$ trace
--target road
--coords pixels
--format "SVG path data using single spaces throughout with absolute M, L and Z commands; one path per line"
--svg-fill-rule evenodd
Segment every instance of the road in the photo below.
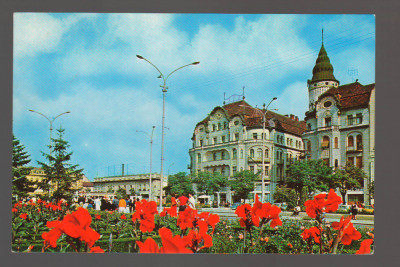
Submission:
M 237 218 L 235 211 L 229 208 L 204 208 L 198 210 L 201 212 L 211 212 L 218 215 L 223 218 L 226 218 L 232 220 Z M 374 227 L 374 215 L 357 215 L 356 220 L 352 220 L 352 223 L 357 226 L 361 226 Z M 306 220 L 309 218 L 305 212 L 300 212 L 299 216 L 292 216 L 292 212 L 282 211 L 280 217 L 281 219 L 298 220 Z M 328 222 L 339 221 L 342 216 L 347 214 L 340 214 L 330 213 L 326 215 L 326 221 Z

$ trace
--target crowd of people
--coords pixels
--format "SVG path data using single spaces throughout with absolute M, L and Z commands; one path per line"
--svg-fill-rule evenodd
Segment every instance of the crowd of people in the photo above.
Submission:
M 139 198 L 134 198 L 136 197 L 131 198 L 127 197 L 118 199 L 116 196 L 112 198 L 104 197 L 103 196 L 94 198 L 94 199 L 82 196 L 78 197 L 74 197 L 72 206 L 77 206 L 82 207 L 86 209 L 92 209 L 102 211 L 118 211 L 122 213 L 132 213 L 135 209 L 135 205 L 136 201 L 139 201 Z

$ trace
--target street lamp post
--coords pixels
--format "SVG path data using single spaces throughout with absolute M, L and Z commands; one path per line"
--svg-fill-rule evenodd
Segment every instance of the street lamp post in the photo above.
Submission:
M 163 85 L 161 85 L 163 94 L 163 103 L 162 124 L 162 130 L 161 151 L 161 157 L 160 178 L 160 203 L 159 208 L 161 212 L 162 208 L 162 197 L 163 183 L 164 151 L 164 138 L 165 116 L 165 96 L 168 89 L 169 88 L 165 85 L 167 80 L 172 74 L 181 69 L 188 66 L 195 65 L 199 64 L 201 62 L 194 62 L 180 67 L 174 70 L 165 77 L 161 71 L 151 62 L 142 56 L 140 55 L 136 55 L 138 59 L 144 60 L 154 67 L 159 73 L 161 75 L 158 77 L 163 79 Z
M 266 151 L 265 144 L 265 135 L 266 137 L 265 131 L 266 113 L 267 115 L 269 105 L 275 100 L 278 98 L 276 97 L 274 97 L 269 103 L 266 108 L 262 111 L 258 109 L 256 110 L 258 111 L 262 114 L 263 122 L 262 142 L 263 146 L 262 157 L 262 187 L 261 202 L 264 202 L 265 186 L 265 149 Z M 265 103 L 264 106 L 265 108 Z
M 153 138 L 154 130 L 156 126 L 152 126 L 152 130 L 151 135 L 146 132 L 139 130 L 135 131 L 137 132 L 141 132 L 147 134 L 150 138 L 150 169 L 149 186 L 150 186 L 149 199 L 151 202 L 152 198 L 152 150 Z
M 36 113 L 44 117 L 49 121 L 50 125 L 50 143 L 49 145 L 50 151 L 49 155 L 51 156 L 51 151 L 52 137 L 53 123 L 55 120 L 56 119 L 61 116 L 65 114 L 68 114 L 72 112 L 69 111 L 65 112 L 58 115 L 52 119 L 49 119 L 48 117 L 41 113 L 33 110 L 30 110 L 28 111 Z
M 31 112 L 36 113 L 44 117 L 49 121 L 50 125 L 50 136 L 49 153 L 49 163 L 51 162 L 52 146 L 52 138 L 53 122 L 59 117 L 65 114 L 67 114 L 72 113 L 69 111 L 65 112 L 58 115 L 52 119 L 49 119 L 48 117 L 41 113 L 33 110 L 28 110 Z M 58 187 L 58 181 L 56 184 L 56 190 Z M 50 196 L 50 189 L 49 191 L 49 198 Z

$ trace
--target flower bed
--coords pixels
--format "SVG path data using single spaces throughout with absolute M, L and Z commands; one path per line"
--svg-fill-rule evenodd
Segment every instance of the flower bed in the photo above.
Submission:
M 136 201 L 136 210 L 132 214 L 104 211 L 88 211 L 80 207 L 74 211 L 65 202 L 49 203 L 43 201 L 23 203 L 15 203 L 12 210 L 12 250 L 18 252 L 110 252 L 143 253 L 267 253 L 290 254 L 312 254 L 323 253 L 370 254 L 373 242 L 373 229 L 365 228 L 355 228 L 352 224 L 350 218 L 342 216 L 340 221 L 329 224 L 323 220 L 322 214 L 336 211 L 342 199 L 331 190 L 328 194 L 321 194 L 305 202 L 306 211 L 309 219 L 304 221 L 294 220 L 281 220 L 279 216 L 281 211 L 279 207 L 266 203 L 259 202 L 257 196 L 254 205 L 244 204 L 236 209 L 237 220 L 220 220 L 219 216 L 208 212 L 199 213 L 197 210 L 189 208 L 178 214 L 176 206 L 166 208 L 158 215 L 156 202 Z

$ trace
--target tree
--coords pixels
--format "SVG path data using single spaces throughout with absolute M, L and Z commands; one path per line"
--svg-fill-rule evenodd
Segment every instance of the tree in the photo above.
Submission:
M 229 185 L 230 185 L 232 191 L 234 191 L 236 196 L 241 199 L 247 199 L 249 195 L 250 192 L 254 190 L 254 182 L 258 179 L 258 175 L 253 173 L 253 172 L 246 170 L 245 171 L 241 171 L 236 173 L 234 177 L 229 181 Z
M 351 164 L 347 164 L 345 168 L 343 169 L 337 169 L 334 176 L 335 178 L 336 185 L 339 189 L 342 196 L 343 203 L 346 204 L 345 198 L 348 191 L 348 190 L 352 190 L 361 189 L 363 185 L 363 181 L 366 176 L 365 172 L 361 169 Z
M 304 198 L 303 193 L 305 189 L 310 193 L 315 193 L 316 190 L 323 191 L 329 191 L 330 188 L 335 188 L 335 182 L 331 168 L 325 164 L 324 160 L 301 160 L 293 163 L 288 169 L 287 185 L 295 190 L 300 199 L 302 204 Z
M 207 195 L 211 195 L 219 191 L 224 187 L 228 186 L 228 180 L 226 176 L 223 176 L 219 173 L 214 174 L 209 172 L 199 172 L 195 177 L 193 180 L 197 187 L 197 191 L 203 193 Z
M 127 193 L 125 188 L 119 188 L 116 192 L 116 197 L 119 199 L 125 198 L 124 199 L 127 197 Z
M 288 207 L 289 209 L 295 207 L 297 204 L 297 195 L 294 189 L 289 188 L 285 185 L 281 185 L 283 186 L 277 186 L 273 195 L 275 202 L 280 203 L 286 202 L 288 205 Z
M 132 187 L 133 188 L 129 189 L 130 195 L 132 196 L 136 195 L 135 189 Z
M 188 195 L 189 193 L 194 194 L 194 192 L 191 178 L 184 172 L 180 172 L 176 174 L 168 176 L 168 183 L 166 187 L 164 188 L 167 194 L 172 195 L 170 194 L 183 195 Z
M 49 162 L 48 164 L 43 162 L 37 162 L 40 164 L 46 175 L 46 179 L 43 179 L 41 186 L 44 189 L 50 192 L 50 186 L 52 185 L 56 187 L 53 193 L 53 197 L 57 199 L 63 198 L 69 200 L 71 199 L 74 193 L 73 185 L 77 180 L 81 179 L 82 175 L 83 169 L 78 169 L 79 165 L 73 165 L 69 163 L 71 159 L 72 152 L 66 152 L 69 146 L 68 142 L 63 139 L 64 129 L 60 128 L 61 129 L 57 129 L 58 134 L 58 138 L 52 138 L 53 145 L 50 146 L 50 154 L 42 152 L 42 153 Z
M 13 139 L 12 143 L 13 147 L 12 162 L 12 172 L 13 176 L 12 185 L 12 194 L 21 197 L 27 196 L 29 192 L 34 192 L 36 188 L 35 183 L 30 181 L 27 177 L 33 167 L 27 167 L 26 165 L 30 163 L 29 155 L 25 150 L 25 148 L 13 134 Z
M 107 191 L 107 193 L 109 193 L 113 194 L 114 192 L 113 187 L 110 185 L 109 184 Z

